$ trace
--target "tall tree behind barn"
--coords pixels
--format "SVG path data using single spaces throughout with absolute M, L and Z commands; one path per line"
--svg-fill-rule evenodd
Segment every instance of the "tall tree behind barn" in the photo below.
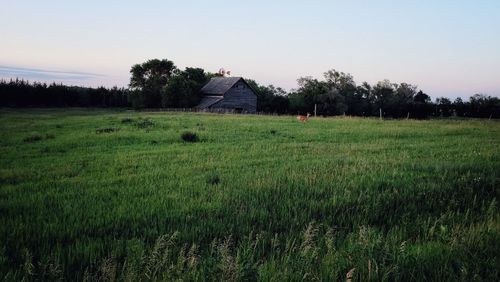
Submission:
M 242 77 L 217 77 L 211 79 L 201 90 L 203 96 L 201 101 L 197 107 L 199 109 L 227 111 L 233 111 L 239 113 L 256 113 L 257 103 L 257 96 L 255 92 Z

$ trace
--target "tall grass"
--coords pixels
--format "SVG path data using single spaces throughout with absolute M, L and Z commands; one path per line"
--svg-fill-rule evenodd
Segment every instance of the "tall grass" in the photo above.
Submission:
M 138 113 L 96 110 L 4 110 L 0 111 L 0 223 L 0 279 L 8 281 L 31 280 L 141 281 L 172 280 L 280 281 L 385 280 L 413 281 L 420 280 L 499 280 L 500 220 L 498 193 L 500 165 L 500 123 L 493 121 L 472 120 L 406 121 L 382 121 L 358 118 L 315 118 L 304 125 L 289 117 L 278 117 L 169 113 Z M 194 132 L 203 142 L 186 143 L 179 137 L 184 132 Z M 42 136 L 35 142 L 23 140 L 29 136 Z

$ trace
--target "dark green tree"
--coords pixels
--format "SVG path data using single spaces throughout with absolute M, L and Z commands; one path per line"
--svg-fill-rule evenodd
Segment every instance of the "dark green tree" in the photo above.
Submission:
M 155 108 L 161 106 L 162 98 L 162 91 L 168 84 L 171 78 L 179 72 L 173 62 L 166 59 L 159 60 L 158 58 L 146 61 L 145 63 L 135 65 L 131 68 L 130 88 L 133 92 L 133 104 L 137 107 L 150 107 Z
M 322 99 L 330 101 L 329 112 L 334 112 L 338 114 L 342 114 L 345 113 L 349 115 L 361 114 L 362 98 L 356 94 L 357 87 L 351 74 L 340 72 L 334 69 L 332 69 L 324 73 L 325 81 L 329 88 L 328 95 Z
M 388 115 L 386 114 L 392 115 L 395 99 L 395 87 L 396 85 L 392 83 L 388 80 L 380 81 L 372 88 L 371 95 L 371 99 L 374 113 L 378 114 L 380 108 L 383 115 Z
M 260 85 L 252 79 L 244 79 L 249 85 L 256 93 L 258 102 L 257 105 L 257 112 L 276 113 L 282 114 L 288 112 L 289 104 L 288 94 L 282 88 L 271 85 L 266 86 Z
M 436 99 L 436 104 L 437 112 L 434 114 L 437 116 L 444 117 L 448 117 L 452 115 L 453 113 L 453 106 L 451 100 L 445 97 L 441 97 Z
M 408 113 L 410 113 L 413 105 L 413 99 L 417 92 L 417 86 L 406 83 L 402 83 L 397 85 L 391 111 L 393 116 L 399 118 L 407 116 Z
M 200 68 L 186 68 L 185 70 L 180 72 L 175 76 L 171 78 L 169 83 L 162 89 L 162 107 L 183 108 L 188 108 L 196 106 L 200 102 L 201 96 L 200 89 L 208 82 L 209 78 L 208 74 L 204 72 L 204 70 Z
M 458 117 L 464 117 L 466 113 L 466 106 L 462 99 L 463 98 L 458 97 L 454 100 L 453 104 L 454 112 Z
M 413 113 L 412 116 L 419 119 L 427 118 L 431 112 L 432 111 L 432 107 L 431 100 L 430 96 L 426 94 L 420 90 L 414 97 L 413 101 L 414 101 L 412 113 Z
M 359 101 L 354 110 L 351 111 L 355 112 L 355 115 L 365 116 L 370 115 L 374 115 L 373 110 L 370 105 L 374 102 L 370 99 L 374 96 L 371 95 L 372 88 L 371 85 L 367 82 L 363 82 L 362 84 L 356 87 L 356 92 L 355 94 L 358 101 Z
M 341 95 L 339 90 L 336 88 L 329 88 L 326 92 L 319 95 L 314 96 L 314 103 L 317 104 L 317 109 L 318 113 L 325 115 L 338 115 L 345 114 L 348 108 L 346 101 L 345 96 Z
M 496 118 L 500 116 L 500 99 L 495 97 L 488 96 L 483 94 L 476 94 L 471 96 L 469 100 L 470 110 L 471 115 L 475 117 L 488 118 Z
M 291 97 L 290 104 L 292 106 L 291 111 L 295 113 L 299 113 L 304 114 L 308 112 L 311 113 L 313 112 L 315 104 L 317 104 L 317 108 L 318 114 L 322 114 L 326 115 L 328 110 L 327 105 L 321 104 L 328 101 L 325 96 L 322 100 L 319 96 L 326 95 L 329 90 L 329 87 L 327 83 L 323 81 L 320 81 L 311 77 L 302 77 L 297 80 L 299 87 Z

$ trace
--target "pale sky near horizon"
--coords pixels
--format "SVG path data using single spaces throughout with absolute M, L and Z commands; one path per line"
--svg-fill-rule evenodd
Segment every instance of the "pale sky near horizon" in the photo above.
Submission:
M 129 79 L 129 70 L 132 65 L 154 58 L 166 58 L 175 62 L 178 67 L 200 67 L 215 73 L 221 66 L 232 71 L 232 75 L 251 78 L 262 84 L 272 84 L 289 90 L 297 87 L 296 79 L 305 76 L 322 77 L 323 72 L 333 68 L 353 75 L 357 84 L 366 81 L 372 84 L 384 79 L 415 84 L 433 97 L 468 97 L 477 92 L 500 97 L 500 0 L 460 1 L 442 0 L 318 1 L 116 1 L 64 1 L 60 0 L 42 1 L 28 0 L 0 1 L 0 78 L 16 77 L 39 81 L 55 81 L 84 86 L 127 86 Z

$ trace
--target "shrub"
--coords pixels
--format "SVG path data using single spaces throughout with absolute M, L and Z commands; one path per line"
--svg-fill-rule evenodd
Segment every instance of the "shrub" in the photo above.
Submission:
M 101 129 L 97 129 L 96 132 L 97 134 L 106 133 L 110 133 L 120 130 L 117 128 L 99 128 Z
M 129 118 L 123 118 L 121 121 L 121 123 L 132 123 L 134 120 L 135 119 Z
M 183 132 L 181 136 L 182 140 L 186 142 L 196 142 L 198 141 L 198 137 L 196 133 L 190 132 Z
M 139 128 L 143 128 L 141 129 L 148 128 L 154 126 L 154 122 L 152 120 L 148 119 L 143 119 L 145 120 L 140 120 L 136 122 L 136 126 Z
M 24 142 L 30 143 L 39 141 L 43 140 L 43 137 L 39 135 L 32 135 L 30 136 L 26 137 L 23 139 L 23 143 Z
M 197 126 L 197 130 L 202 131 L 206 130 L 205 129 L 204 125 L 202 124 L 204 123 L 197 123 L 196 126 Z
M 212 174 L 208 176 L 206 181 L 208 185 L 209 184 L 212 185 L 216 185 L 220 183 L 220 177 L 216 174 Z
M 49 133 L 45 135 L 45 139 L 54 139 L 55 137 L 55 135 L 53 134 Z

